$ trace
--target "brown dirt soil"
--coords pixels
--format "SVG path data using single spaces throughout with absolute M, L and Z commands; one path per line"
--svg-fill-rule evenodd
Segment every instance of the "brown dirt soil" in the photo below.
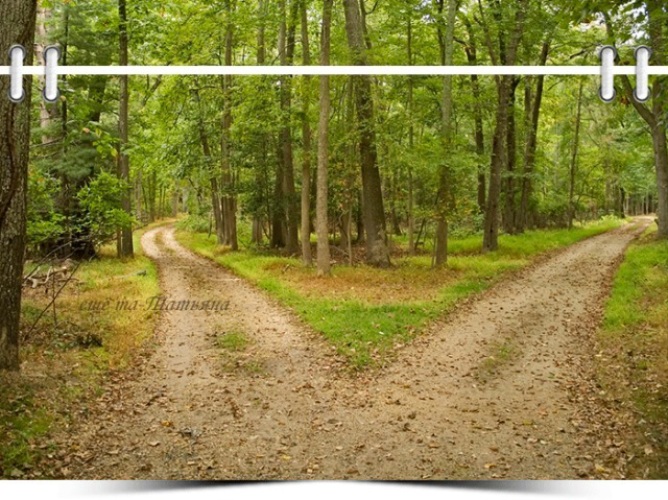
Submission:
M 590 377 L 594 355 L 591 343 L 614 272 L 629 242 L 650 222 L 645 221 L 581 242 L 502 282 L 430 328 L 429 332 L 401 351 L 397 361 L 385 369 L 350 375 L 328 344 L 264 294 L 212 262 L 194 255 L 176 243 L 172 228 L 159 227 L 143 235 L 144 251 L 159 265 L 162 288 L 170 300 L 216 300 L 230 303 L 225 311 L 164 311 L 158 327 L 158 347 L 129 375 L 116 377 L 90 409 L 90 417 L 72 427 L 62 439 L 70 449 L 69 477 L 125 479 L 434 479 L 623 477 L 626 458 L 622 443 L 604 447 L 600 440 L 613 438 Z M 246 338 L 249 345 L 227 350 L 218 344 L 227 332 Z

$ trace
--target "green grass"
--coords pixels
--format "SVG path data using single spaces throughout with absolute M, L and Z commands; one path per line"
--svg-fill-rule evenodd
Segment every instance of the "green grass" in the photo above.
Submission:
M 486 289 L 509 272 L 526 266 L 537 256 L 620 226 L 622 221 L 607 220 L 570 230 L 532 231 L 516 236 L 501 236 L 499 252 L 482 254 L 479 236 L 450 241 L 450 261 L 446 269 L 432 271 L 430 256 L 408 257 L 395 261 L 392 269 L 377 269 L 366 266 L 334 266 L 331 278 L 317 278 L 314 269 L 305 268 L 299 260 L 250 250 L 230 252 L 216 244 L 214 236 L 178 230 L 176 237 L 183 245 L 219 263 L 252 282 L 290 308 L 304 321 L 317 331 L 321 332 L 356 369 L 383 364 L 397 346 L 408 342 L 425 328 L 428 323 L 452 310 L 457 303 Z
M 246 348 L 249 342 L 244 332 L 234 331 L 224 333 L 220 334 L 216 337 L 216 342 L 219 348 L 229 351 L 237 352 L 242 351 Z
M 121 370 L 129 366 L 153 333 L 157 315 L 141 307 L 134 311 L 116 311 L 115 306 L 119 299 L 142 303 L 159 293 L 157 270 L 152 261 L 142 254 L 139 238 L 146 229 L 135 234 L 136 258 L 122 261 L 115 258 L 113 246 L 103 248 L 98 259 L 83 263 L 76 272 L 75 277 L 57 301 L 57 323 L 50 309 L 21 345 L 21 357 L 25 364 L 21 374 L 0 373 L 0 477 L 53 477 L 54 472 L 40 466 L 46 454 L 52 452 L 48 434 L 52 429 L 68 425 L 70 419 L 76 417 L 71 412 L 83 399 L 100 396 L 103 376 L 111 370 Z M 22 302 L 22 331 L 26 334 L 51 299 L 41 290 L 25 290 Z M 104 309 L 90 307 L 94 304 L 110 304 Z
M 655 225 L 637 242 L 631 245 L 615 277 L 611 295 L 606 305 L 604 320 L 598 339 L 601 349 L 601 360 L 598 371 L 602 387 L 618 401 L 622 401 L 639 415 L 637 461 L 631 463 L 633 474 L 642 478 L 648 469 L 650 478 L 668 478 L 668 241 L 659 241 L 653 236 L 656 231 Z M 645 453 L 644 449 L 648 444 L 652 453 Z
M 476 377 L 480 382 L 485 383 L 497 375 L 501 369 L 519 357 L 520 353 L 520 348 L 512 338 L 507 338 L 501 341 L 497 341 L 491 346 L 490 353 L 479 365 L 476 373 Z

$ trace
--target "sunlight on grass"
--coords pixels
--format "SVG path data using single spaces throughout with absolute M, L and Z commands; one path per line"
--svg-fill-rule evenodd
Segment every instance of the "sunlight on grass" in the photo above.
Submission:
M 315 269 L 304 267 L 299 260 L 250 250 L 230 252 L 216 244 L 215 236 L 178 230 L 175 236 L 183 245 L 229 268 L 268 292 L 294 311 L 309 325 L 324 335 L 357 368 L 382 364 L 394 348 L 406 343 L 425 328 L 428 323 L 448 312 L 460 301 L 489 287 L 508 272 L 525 267 L 538 255 L 560 248 L 619 226 L 623 222 L 610 219 L 572 230 L 531 231 L 521 235 L 501 237 L 499 252 L 482 254 L 479 236 L 450 241 L 450 261 L 446 269 L 432 270 L 429 255 L 399 258 L 391 269 L 378 269 L 363 265 L 353 266 L 343 265 L 333 266 L 331 278 L 317 278 Z

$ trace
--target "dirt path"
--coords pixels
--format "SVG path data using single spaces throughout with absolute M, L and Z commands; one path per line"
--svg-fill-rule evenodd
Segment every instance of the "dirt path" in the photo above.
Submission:
M 591 355 L 588 339 L 600 316 L 600 309 L 612 275 L 628 243 L 648 221 L 639 224 L 581 242 L 485 293 L 405 349 L 395 363 L 385 370 L 354 377 L 343 374 L 330 347 L 262 293 L 208 260 L 195 256 L 175 242 L 172 228 L 158 228 L 147 233 L 142 241 L 145 251 L 159 265 L 162 289 L 169 292 L 168 300 L 229 301 L 227 309 L 218 311 L 172 311 L 163 313 L 159 325 L 160 345 L 133 380 L 113 384 L 79 430 L 81 452 L 71 465 L 74 476 L 84 478 L 239 479 L 337 478 L 376 479 L 573 478 L 594 473 L 597 457 L 587 433 L 599 423 L 588 420 L 593 402 L 573 400 Z M 251 344 L 241 352 L 224 354 L 216 344 L 216 336 L 228 332 L 244 332 Z

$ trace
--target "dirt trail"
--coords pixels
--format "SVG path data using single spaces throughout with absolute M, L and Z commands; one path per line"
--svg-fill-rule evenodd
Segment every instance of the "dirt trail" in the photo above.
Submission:
M 597 322 L 610 279 L 628 243 L 650 222 L 644 219 L 633 226 L 584 241 L 502 283 L 451 316 L 401 352 L 398 360 L 387 369 L 358 376 L 343 375 L 331 348 L 268 297 L 220 267 L 183 249 L 174 239 L 172 228 L 157 228 L 145 234 L 142 241 L 146 253 L 158 263 L 162 287 L 169 300 L 229 301 L 228 308 L 220 311 L 172 311 L 163 313 L 158 327 L 160 344 L 133 380 L 112 385 L 91 417 L 77 429 L 82 451 L 71 465 L 76 478 L 239 479 L 343 478 L 367 479 L 574 478 L 592 473 L 597 458 L 585 431 L 598 423 L 586 420 L 588 401 L 573 401 L 573 388 L 586 383 L 581 373 L 592 353 L 587 339 Z M 216 344 L 216 335 L 241 331 L 251 340 L 246 350 L 225 354 Z

